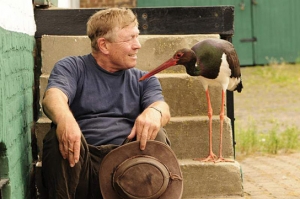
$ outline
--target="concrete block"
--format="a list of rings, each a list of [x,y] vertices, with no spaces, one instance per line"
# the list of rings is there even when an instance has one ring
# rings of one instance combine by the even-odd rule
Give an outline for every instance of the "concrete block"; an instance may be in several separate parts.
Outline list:
[[[171,141],[171,147],[179,159],[183,159],[204,158],[208,156],[209,150],[209,126],[208,117],[204,116],[195,116],[193,117],[172,117],[169,123],[165,127],[166,130]],[[232,133],[230,119],[226,117],[223,124],[223,148],[222,152],[224,157],[233,159],[234,154],[233,150]],[[213,135],[212,139],[213,145],[213,152],[217,155],[219,155],[220,133],[220,124],[219,117],[215,116],[213,118],[213,125],[212,129]]]
[[[46,116],[43,111],[42,108],[42,102],[45,91],[48,83],[49,75],[50,74],[42,74],[40,77],[40,83],[39,90],[40,88],[39,92],[40,90],[39,95],[40,95],[39,99],[39,103],[41,108],[40,107],[40,112],[42,116],[42,117],[46,117]]]
[[[41,161],[42,156],[43,140],[45,136],[49,131],[51,127],[51,120],[45,116],[40,118],[39,119],[36,123],[35,128],[35,135],[37,139],[37,143],[39,152],[38,154],[39,158],[39,161]]]
[[[161,84],[163,90],[163,94],[165,98],[165,101],[169,104],[172,117],[182,116],[186,116],[207,115],[208,111],[207,101],[205,91],[198,77],[192,77],[184,73],[168,73],[164,74],[156,74]],[[221,106],[221,91],[222,89],[220,85],[216,84],[209,88],[210,97],[214,115],[219,115]]]
[[[177,50],[181,48],[189,48],[193,46],[197,42],[206,38],[219,38],[219,35],[216,34],[212,35],[204,35],[198,34],[196,35],[140,35],[139,40],[142,46],[138,54],[138,62],[136,67],[142,70],[148,71],[157,66],[171,57],[175,52]],[[87,54],[91,52],[90,41],[87,36],[62,36],[44,35],[41,40],[41,44],[42,48],[41,52],[42,56],[42,70],[41,68],[43,74],[49,74],[53,67],[56,62],[64,57],[74,55],[83,55]],[[177,70],[173,68],[172,71]]]
[[[229,196],[243,196],[243,190],[241,168],[239,162],[227,163],[229,162],[221,163],[205,163],[188,159],[179,160],[184,179],[184,186],[182,199],[193,199],[206,198],[216,196],[228,197]]]
[[[200,41],[207,38],[219,38],[219,35],[215,34],[208,35],[200,34],[196,34],[194,35],[143,35],[139,36],[139,40],[142,46],[143,47],[139,50],[137,68],[143,70],[148,71],[158,66],[173,56],[176,51],[183,48],[191,48],[195,44]],[[165,72],[171,71],[174,72],[182,71],[182,67],[177,66],[166,70]]]
[[[169,104],[172,117],[182,116],[186,116],[207,115],[208,110],[207,106],[207,102],[205,92],[199,78],[190,76],[184,73],[168,73],[166,74],[160,74],[156,75],[161,83],[163,90],[163,94],[167,103]],[[219,115],[221,106],[221,88],[219,85],[215,85],[209,88],[210,95],[214,115]],[[42,74],[40,77],[40,98],[39,102],[41,108],[43,96],[48,82],[49,76],[48,74]],[[46,115],[40,110],[44,117]]]
[[[165,127],[167,131],[172,144],[171,146],[179,160],[183,174],[184,180],[184,188],[183,199],[195,199],[219,196],[243,195],[243,191],[240,166],[238,162],[228,163],[205,163],[193,160],[193,158],[204,158],[208,155],[209,147],[207,107],[207,103],[204,89],[200,81],[197,77],[191,77],[187,75],[183,66],[176,66],[168,69],[157,75],[163,89],[163,93],[166,101],[170,106],[172,118],[168,125]],[[190,48],[199,41],[206,38],[219,38],[219,35],[142,35],[138,38],[143,48],[139,49],[137,68],[147,71],[151,70],[173,56],[176,50],[183,48]],[[54,36],[44,35],[41,40],[42,50],[42,74],[40,78],[40,104],[48,82],[49,75],[55,63],[64,57],[72,55],[84,55],[91,52],[90,41],[87,36]],[[220,128],[219,114],[221,105],[221,87],[216,84],[209,88],[212,102],[213,114],[213,152],[219,156]],[[226,117],[223,126],[223,157],[233,159],[233,154],[232,132],[230,119]],[[42,142],[45,135],[50,129],[51,122],[42,112],[42,117],[37,121],[35,129],[39,151],[39,155],[40,161],[42,156]]]
[[[42,65],[42,69],[41,67],[42,74],[50,74],[55,63],[59,60],[67,56],[72,56],[83,55],[87,54],[91,52],[90,39],[86,36],[61,36],[43,35],[41,41],[41,47]]]
[[[198,158],[205,158],[208,154],[209,150],[208,123],[208,118],[205,116],[199,116],[195,117],[172,117],[171,120],[165,128],[171,141],[171,146],[177,157],[177,158],[182,159],[191,158],[189,159]],[[35,134],[37,138],[37,143],[39,151],[39,157],[42,157],[42,153],[43,139],[46,134],[50,129],[51,121],[45,115],[37,121],[35,130]],[[223,156],[227,158],[233,158],[232,135],[231,127],[229,118],[225,118],[223,126],[224,127],[223,136]],[[217,116],[213,116],[213,150],[216,155],[220,154],[219,153],[219,149],[220,137],[219,133],[220,125],[219,119]]]

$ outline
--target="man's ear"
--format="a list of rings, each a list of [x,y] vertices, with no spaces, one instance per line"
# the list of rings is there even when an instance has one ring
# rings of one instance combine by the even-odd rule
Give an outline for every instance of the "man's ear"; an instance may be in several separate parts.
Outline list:
[[[106,38],[98,38],[97,41],[97,43],[99,50],[100,51],[104,54],[108,54],[109,52],[107,47],[107,43],[105,39]]]

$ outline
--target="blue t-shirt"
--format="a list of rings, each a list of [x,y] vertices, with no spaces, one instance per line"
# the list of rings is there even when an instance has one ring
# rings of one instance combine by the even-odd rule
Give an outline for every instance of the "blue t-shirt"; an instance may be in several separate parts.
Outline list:
[[[129,134],[134,124],[135,120],[140,113],[151,104],[156,101],[164,101],[161,86],[157,78],[153,77],[143,81],[139,82],[139,78],[147,72],[133,68],[112,73],[107,72],[99,66],[92,55],[89,54],[84,56],[77,56],[67,57],[57,62],[54,67],[49,78],[47,89],[55,87],[60,89],[66,94],[70,108],[74,116],[77,121],[84,136],[89,144],[97,146],[104,144],[121,144]]]

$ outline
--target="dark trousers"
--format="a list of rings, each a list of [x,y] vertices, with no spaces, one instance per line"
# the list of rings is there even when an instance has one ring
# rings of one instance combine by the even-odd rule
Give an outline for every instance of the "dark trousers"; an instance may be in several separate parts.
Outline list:
[[[42,173],[42,178],[44,186],[47,191],[48,197],[50,199],[101,199],[102,197],[100,191],[99,180],[99,176],[98,174],[101,162],[105,155],[118,146],[113,144],[97,146],[88,145],[83,135],[81,138],[80,155],[78,163],[74,167],[70,167],[69,163],[67,159],[63,159],[59,150],[59,144],[56,135],[56,128],[52,127],[45,137],[43,142]],[[170,145],[170,142],[167,136],[166,131],[162,128],[159,132],[155,140],[157,140]]]

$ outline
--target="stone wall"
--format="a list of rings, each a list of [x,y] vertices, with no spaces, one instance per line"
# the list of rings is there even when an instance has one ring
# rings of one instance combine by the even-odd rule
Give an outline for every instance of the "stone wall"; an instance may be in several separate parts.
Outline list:
[[[33,113],[32,109],[33,99],[33,91],[32,91],[34,79],[34,62],[33,53],[35,42],[34,38],[35,26],[32,5],[30,1],[18,0],[14,1],[1,1],[0,4],[0,179],[9,179],[8,183],[2,187],[0,194],[0,198],[9,199],[15,199],[30,198],[30,172],[32,168],[31,141],[31,129],[33,122]]]

